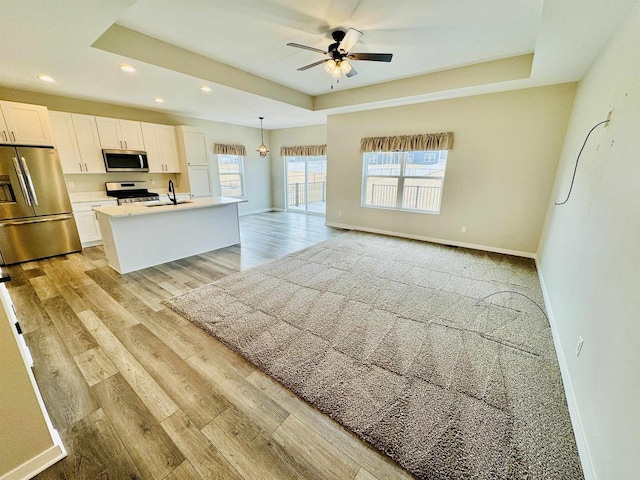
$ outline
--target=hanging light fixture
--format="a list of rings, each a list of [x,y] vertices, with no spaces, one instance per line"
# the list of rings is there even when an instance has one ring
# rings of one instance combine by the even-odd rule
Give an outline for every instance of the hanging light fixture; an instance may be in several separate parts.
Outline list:
[[[262,158],[266,157],[269,152],[269,151],[268,147],[264,144],[263,135],[263,121],[264,117],[259,117],[261,125],[261,144],[258,149],[257,151]]]

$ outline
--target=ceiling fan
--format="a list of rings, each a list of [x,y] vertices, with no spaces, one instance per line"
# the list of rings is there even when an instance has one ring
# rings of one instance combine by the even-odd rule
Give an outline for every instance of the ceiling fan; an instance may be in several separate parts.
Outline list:
[[[364,33],[350,27],[347,32],[340,30],[332,31],[332,37],[335,42],[330,45],[326,51],[312,47],[295,43],[289,43],[286,45],[294,47],[321,53],[330,57],[296,69],[299,71],[303,71],[324,63],[325,65],[325,70],[335,78],[339,78],[343,73],[348,77],[356,76],[357,72],[348,60],[364,61],[390,62],[394,54],[386,53],[351,53],[351,50]]]

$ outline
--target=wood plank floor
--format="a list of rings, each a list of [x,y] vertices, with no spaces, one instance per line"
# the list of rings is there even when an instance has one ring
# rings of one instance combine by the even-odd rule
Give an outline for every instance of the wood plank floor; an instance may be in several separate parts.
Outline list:
[[[407,473],[198,328],[163,306],[161,301],[234,273],[244,270],[339,234],[339,230],[328,228],[321,217],[273,212],[241,217],[241,244],[121,276],[107,266],[102,247],[91,247],[79,253],[2,268],[14,277],[8,286],[34,360],[34,372],[53,423],[62,437],[69,456],[36,477],[40,479],[170,479],[410,479]]]

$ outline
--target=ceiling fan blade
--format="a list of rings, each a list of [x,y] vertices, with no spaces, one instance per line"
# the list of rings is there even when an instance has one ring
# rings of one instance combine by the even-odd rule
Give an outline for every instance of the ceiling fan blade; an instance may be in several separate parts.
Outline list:
[[[315,66],[319,65],[328,61],[330,59],[325,59],[318,61],[308,65],[301,67],[296,70],[300,71],[303,71],[311,68]]]
[[[346,77],[350,78],[358,74],[358,72],[353,67],[353,65],[351,69],[346,75]]]
[[[349,28],[344,38],[340,43],[338,48],[344,52],[349,52],[353,47],[358,40],[363,36],[363,32],[357,30],[352,28]]]
[[[308,46],[296,43],[290,43],[292,42],[286,44],[290,46],[307,50],[319,53],[326,54],[327,54],[327,52],[323,50]]]
[[[363,60],[370,61],[387,62],[391,62],[393,54],[385,53],[353,53],[346,56],[351,60]]]

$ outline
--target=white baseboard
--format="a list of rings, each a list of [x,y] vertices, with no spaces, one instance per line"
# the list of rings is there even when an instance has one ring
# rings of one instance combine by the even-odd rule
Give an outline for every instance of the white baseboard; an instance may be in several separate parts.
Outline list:
[[[577,406],[566,361],[566,357],[562,347],[556,325],[557,325],[546,287],[539,261],[536,255],[535,260],[536,266],[550,325],[555,348],[561,373],[567,403],[582,467],[585,480],[597,480],[586,438]]]
[[[243,216],[248,215],[262,213],[273,211],[274,209],[270,207],[266,208],[265,208],[247,211],[241,212],[239,212],[238,216]]]
[[[412,239],[447,245],[467,248],[522,257],[536,259],[535,253],[514,250],[482,245],[468,243],[430,237],[402,233],[353,225],[343,224],[328,221],[324,224],[331,227],[367,232]]]
[[[58,436],[58,441],[52,446],[35,457],[20,465],[11,471],[1,476],[0,480],[27,480],[32,478],[52,465],[64,458],[67,454]]]

